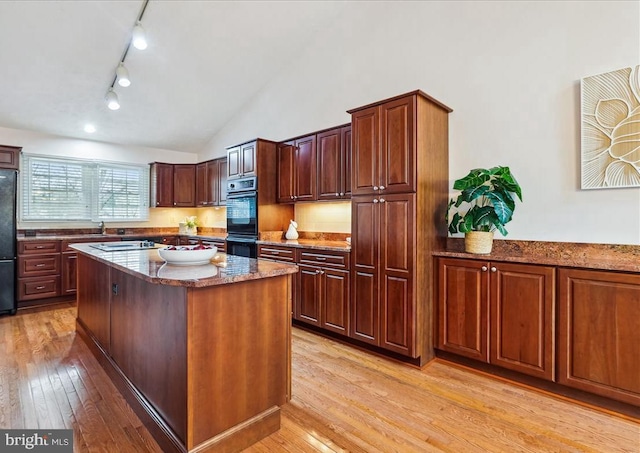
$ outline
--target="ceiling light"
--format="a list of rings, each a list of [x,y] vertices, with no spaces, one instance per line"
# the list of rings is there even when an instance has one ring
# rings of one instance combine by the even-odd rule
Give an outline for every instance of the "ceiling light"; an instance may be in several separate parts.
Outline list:
[[[136,49],[143,50],[147,48],[147,43],[146,39],[145,32],[140,21],[137,21],[135,26],[133,30],[132,41],[133,45]]]
[[[96,130],[95,126],[91,124],[86,124],[84,127],[84,131],[88,133],[94,133]]]
[[[123,87],[127,87],[130,86],[131,82],[130,80],[128,71],[122,62],[118,65],[118,66],[116,70],[117,84]]]
[[[110,88],[107,93],[106,97],[105,98],[108,108],[112,110],[118,110],[120,107],[120,105],[117,94],[113,89],[114,88]]]

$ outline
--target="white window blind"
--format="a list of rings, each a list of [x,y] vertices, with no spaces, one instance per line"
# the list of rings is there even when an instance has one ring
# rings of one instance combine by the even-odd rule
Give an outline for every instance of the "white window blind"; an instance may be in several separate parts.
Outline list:
[[[126,221],[148,220],[148,166],[129,165],[67,158],[47,157],[23,154],[21,166],[21,220],[26,221],[59,220],[88,221],[113,220]]]

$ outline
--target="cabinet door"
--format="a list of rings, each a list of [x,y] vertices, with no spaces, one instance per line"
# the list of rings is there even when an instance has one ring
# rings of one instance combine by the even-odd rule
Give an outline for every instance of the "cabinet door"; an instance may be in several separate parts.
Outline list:
[[[380,136],[381,150],[378,185],[382,194],[415,192],[416,186],[416,167],[415,163],[416,157],[416,147],[414,133],[414,113],[416,109],[416,100],[415,95],[386,103],[380,106]]]
[[[199,207],[203,206],[207,206],[210,200],[211,196],[210,189],[208,186],[208,174],[207,170],[208,164],[206,163],[201,163],[196,165],[196,205]]]
[[[236,146],[238,147],[231,148],[227,150],[227,176],[229,180],[235,179],[241,176],[241,161],[240,146]]]
[[[227,158],[222,158],[217,160],[218,164],[218,205],[226,205],[227,199]]]
[[[548,380],[554,380],[555,296],[555,269],[551,267],[497,262],[491,262],[490,267],[490,362],[496,365]]]
[[[241,146],[240,154],[241,162],[241,176],[256,176],[256,142],[251,142]]]
[[[173,207],[174,169],[173,164],[153,163],[151,167],[151,207]]]
[[[344,193],[343,186],[342,132],[340,128],[317,134],[317,183],[318,181],[317,196],[317,200],[332,200],[341,198],[341,192]]]
[[[295,162],[296,150],[294,141],[290,141],[278,144],[276,153],[277,157],[277,201],[280,203],[290,203],[294,201],[294,180]]]
[[[295,201],[312,201],[317,199],[316,184],[317,173],[316,150],[316,136],[312,135],[295,141],[296,150],[295,167],[295,185],[294,191]]]
[[[296,319],[312,325],[320,326],[320,318],[321,314],[320,307],[320,301],[322,296],[321,291],[321,270],[315,267],[300,265],[297,279],[298,283],[295,315]]]
[[[377,188],[375,191],[373,186],[378,187],[379,171],[379,112],[378,107],[372,107],[352,113],[352,160],[353,162],[351,176],[352,190],[352,195],[356,195],[377,194]]]
[[[220,166],[217,160],[207,161],[206,165],[207,175],[206,179],[207,205],[212,206],[219,205],[220,191]]]
[[[640,333],[640,275],[599,271],[564,269],[558,271],[559,284],[558,363],[558,382],[562,384],[635,405],[640,407],[640,361],[639,357]]]
[[[341,132],[342,140],[342,148],[343,154],[342,161],[343,165],[342,174],[342,182],[343,180],[342,190],[346,198],[350,198],[352,193],[351,183],[352,165],[352,129],[350,125],[342,128]]]
[[[352,264],[352,302],[350,322],[350,337],[375,345],[379,345],[379,313],[378,280],[379,214],[378,203],[372,201],[377,198],[369,196],[352,197],[352,250],[351,254]]]
[[[77,318],[90,332],[106,351],[110,353],[111,323],[110,304],[112,291],[111,282],[111,268],[81,254],[78,257],[78,270],[82,283],[78,291]]]
[[[379,197],[380,221],[380,323],[381,327],[380,346],[395,352],[412,357],[419,356],[416,346],[416,309],[414,297],[415,290],[414,265],[416,252],[414,227],[415,223],[415,194],[397,194]]]
[[[0,168],[11,169],[18,169],[19,165],[19,154],[22,148],[18,147],[4,146],[0,146]]]
[[[488,262],[471,260],[441,258],[437,260],[438,284],[437,318],[438,322],[437,348],[460,355],[485,362],[489,362],[488,343],[488,317],[489,285]]]
[[[196,207],[195,192],[195,164],[176,164],[174,167],[174,184],[173,205],[177,207]]]
[[[345,271],[325,268],[323,268],[321,294],[322,292],[321,311],[321,327],[344,335],[348,335],[349,329],[349,315],[350,287],[349,271]]]
[[[62,280],[61,289],[62,295],[75,294],[77,287],[77,253],[73,252],[62,253],[61,268],[61,276]]]

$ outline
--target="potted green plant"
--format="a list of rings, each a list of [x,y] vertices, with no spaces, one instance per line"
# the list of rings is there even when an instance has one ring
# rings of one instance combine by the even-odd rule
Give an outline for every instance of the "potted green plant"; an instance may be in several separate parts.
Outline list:
[[[185,218],[184,222],[186,226],[188,236],[189,235],[196,235],[197,231],[198,221],[196,216],[191,216]]]
[[[511,221],[515,207],[515,196],[522,201],[521,187],[511,173],[509,167],[498,166],[488,169],[473,169],[464,177],[454,182],[453,189],[462,191],[457,197],[449,201],[446,217],[449,233],[454,234],[459,232],[465,234],[465,251],[472,253],[490,253],[492,248],[494,230],[498,230],[505,237],[508,233],[504,225]],[[453,216],[449,215],[453,210]]]

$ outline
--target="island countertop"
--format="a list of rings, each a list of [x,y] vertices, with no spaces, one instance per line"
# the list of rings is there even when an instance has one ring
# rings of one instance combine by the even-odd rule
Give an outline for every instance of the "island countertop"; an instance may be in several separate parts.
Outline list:
[[[103,263],[151,283],[172,286],[195,287],[205,287],[266,278],[276,276],[296,273],[298,269],[296,265],[223,254],[216,255],[210,264],[188,266],[167,264],[159,255],[156,249],[117,251],[104,251],[91,247],[90,243],[71,244],[72,248]]]

